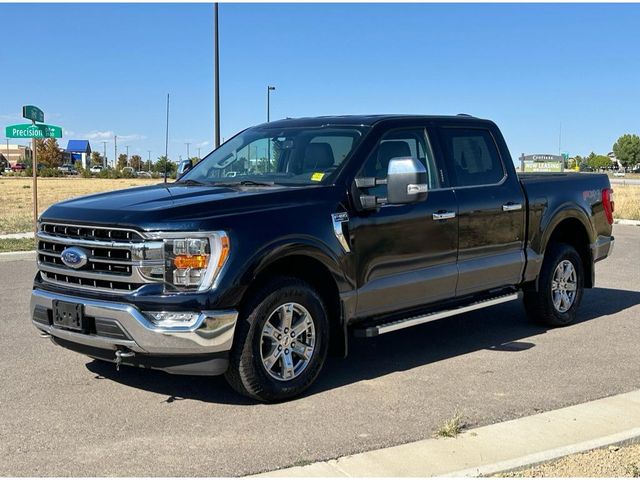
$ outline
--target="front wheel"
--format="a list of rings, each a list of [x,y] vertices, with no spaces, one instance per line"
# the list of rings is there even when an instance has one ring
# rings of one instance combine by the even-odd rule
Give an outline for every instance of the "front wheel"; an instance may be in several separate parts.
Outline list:
[[[584,272],[582,260],[575,248],[567,244],[554,244],[549,247],[540,272],[537,290],[532,289],[525,292],[524,303],[528,316],[533,320],[544,325],[556,327],[568,325],[574,321],[582,298],[584,281]]]
[[[310,285],[296,278],[281,277],[271,281],[257,292],[247,304],[236,328],[234,343],[230,356],[229,368],[225,376],[232,387],[240,393],[262,401],[269,402],[284,400],[300,394],[312,384],[319,374],[327,355],[329,339],[329,325],[325,307],[320,297]]]

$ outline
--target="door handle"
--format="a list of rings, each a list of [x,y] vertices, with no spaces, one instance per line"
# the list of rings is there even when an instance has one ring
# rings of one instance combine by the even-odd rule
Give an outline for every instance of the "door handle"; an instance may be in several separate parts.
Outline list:
[[[518,203],[509,202],[509,203],[503,205],[502,207],[503,211],[507,212],[510,211],[517,211],[522,209],[522,204]]]
[[[456,212],[452,212],[440,211],[442,212],[437,212],[432,214],[433,220],[441,220],[452,219],[456,217]]]

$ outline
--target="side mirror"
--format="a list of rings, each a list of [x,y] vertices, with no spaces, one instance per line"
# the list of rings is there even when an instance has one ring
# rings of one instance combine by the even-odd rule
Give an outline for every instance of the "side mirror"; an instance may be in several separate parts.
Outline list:
[[[422,201],[426,198],[428,189],[428,184],[426,168],[421,162],[414,158],[410,157],[398,157],[390,160],[387,173],[387,202],[390,204],[407,204]]]
[[[187,159],[189,160],[183,160],[178,166],[178,172],[177,170],[178,178],[182,176],[186,173],[193,168],[193,163],[191,159]]]

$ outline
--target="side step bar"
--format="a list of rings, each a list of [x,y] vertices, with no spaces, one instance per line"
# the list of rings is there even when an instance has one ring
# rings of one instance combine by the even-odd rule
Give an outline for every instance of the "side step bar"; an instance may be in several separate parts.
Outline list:
[[[424,315],[416,316],[393,321],[387,323],[354,330],[355,335],[359,337],[372,337],[398,330],[411,327],[444,318],[508,302],[520,299],[522,296],[522,292],[514,292],[469,304],[454,308],[437,311]]]

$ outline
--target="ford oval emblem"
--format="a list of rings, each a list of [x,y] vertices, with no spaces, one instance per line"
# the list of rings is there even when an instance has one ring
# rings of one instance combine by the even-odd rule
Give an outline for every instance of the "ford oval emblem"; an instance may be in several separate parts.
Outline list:
[[[64,250],[61,254],[61,259],[63,263],[67,266],[71,268],[78,269],[85,265],[88,261],[88,255],[86,251],[78,247],[69,247]]]

